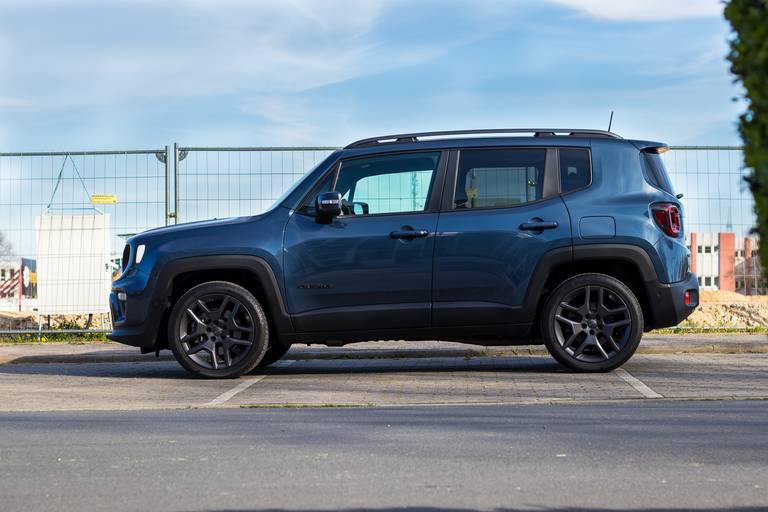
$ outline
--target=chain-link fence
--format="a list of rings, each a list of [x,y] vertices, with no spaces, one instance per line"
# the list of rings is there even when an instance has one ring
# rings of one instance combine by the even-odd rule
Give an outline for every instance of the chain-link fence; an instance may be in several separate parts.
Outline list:
[[[176,145],[159,149],[119,151],[40,153],[0,153],[0,231],[6,243],[0,242],[0,334],[27,332],[109,330],[106,295],[110,279],[116,275],[125,238],[150,228],[180,222],[254,214],[265,210],[296,180],[336,148],[332,147],[184,147]],[[687,147],[674,147],[663,156],[676,190],[684,194],[686,232],[703,290],[712,292],[711,302],[724,310],[710,319],[693,318],[688,327],[749,327],[768,320],[768,304],[753,295],[766,293],[755,254],[758,242],[750,233],[754,220],[752,198],[743,180],[743,156],[740,147]],[[733,313],[737,302],[746,312]]]
[[[337,148],[331,147],[240,147],[232,148],[210,147],[176,147],[176,182],[175,213],[177,223],[216,218],[251,215],[264,211],[303,174],[325,158]]]
[[[121,251],[128,236],[166,223],[169,188],[168,148],[152,150],[21,153],[0,153],[0,233],[5,241],[0,246],[0,332],[9,333],[88,330],[103,331],[111,329],[106,299],[112,278],[117,273]]]

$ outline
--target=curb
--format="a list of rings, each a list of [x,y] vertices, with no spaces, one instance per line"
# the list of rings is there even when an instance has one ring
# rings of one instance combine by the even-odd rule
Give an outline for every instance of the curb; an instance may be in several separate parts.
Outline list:
[[[499,347],[456,349],[354,349],[338,350],[297,348],[289,352],[284,359],[289,360],[331,360],[432,358],[527,356],[549,355],[544,346],[533,346]],[[163,362],[174,361],[173,356],[166,352],[159,355],[131,353],[116,351],[116,353],[52,354],[9,356],[0,356],[0,364],[73,364]],[[744,342],[736,343],[690,343],[656,344],[644,347],[640,346],[636,353],[644,355],[686,353],[684,354],[768,354],[768,343]]]

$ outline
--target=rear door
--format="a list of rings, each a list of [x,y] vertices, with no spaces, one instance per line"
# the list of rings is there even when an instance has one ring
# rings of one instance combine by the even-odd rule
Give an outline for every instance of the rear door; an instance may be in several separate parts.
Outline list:
[[[569,214],[559,194],[556,150],[544,148],[501,147],[495,148],[463,149],[452,154],[447,176],[443,206],[438,223],[435,253],[435,273],[433,295],[433,325],[437,327],[527,323],[533,319],[525,307],[526,295],[535,267],[547,251],[572,245]]]

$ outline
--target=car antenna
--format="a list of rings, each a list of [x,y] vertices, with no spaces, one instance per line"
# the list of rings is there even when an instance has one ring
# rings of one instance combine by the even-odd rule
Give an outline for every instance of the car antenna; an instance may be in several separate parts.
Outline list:
[[[612,122],[614,111],[612,110],[610,114],[609,123],[607,131],[609,131],[610,132],[612,124]]]

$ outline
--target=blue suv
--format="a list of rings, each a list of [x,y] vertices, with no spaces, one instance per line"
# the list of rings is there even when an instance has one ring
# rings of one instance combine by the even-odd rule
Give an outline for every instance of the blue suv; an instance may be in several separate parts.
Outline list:
[[[626,362],[636,350],[644,331],[678,324],[698,306],[698,280],[689,270],[689,252],[684,242],[680,196],[675,195],[660,156],[668,146],[655,142],[624,139],[613,133],[595,130],[514,129],[415,133],[359,140],[332,154],[304,176],[265,213],[253,216],[191,223],[151,230],[129,239],[122,257],[123,272],[109,297],[115,327],[109,338],[150,352],[169,348],[183,367],[199,377],[232,378],[276,362],[295,343],[337,345],[370,340],[447,340],[486,345],[544,344],[559,363],[578,371],[608,371]]]

